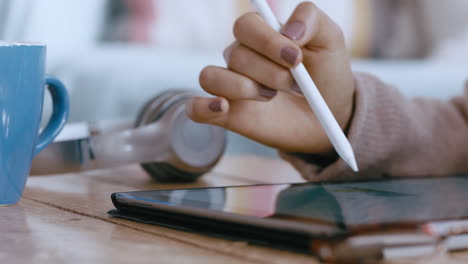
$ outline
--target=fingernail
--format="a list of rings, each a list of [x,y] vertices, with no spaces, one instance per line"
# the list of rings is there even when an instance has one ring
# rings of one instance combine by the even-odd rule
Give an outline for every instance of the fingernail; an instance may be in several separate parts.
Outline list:
[[[208,106],[208,107],[211,111],[215,113],[219,113],[222,112],[222,108],[221,103],[219,100],[218,100],[211,102]]]
[[[291,89],[295,92],[300,94],[303,95],[303,93],[301,89],[296,82],[292,87]]]
[[[269,99],[274,98],[276,96],[277,92],[276,90],[269,88],[265,86],[263,86],[259,88],[259,94],[263,97]]]
[[[299,53],[295,48],[287,47],[286,47],[281,50],[281,55],[280,53],[281,58],[285,60],[288,63],[292,65],[294,65],[298,59]]]
[[[301,40],[304,35],[305,31],[305,27],[304,23],[298,21],[294,21],[288,23],[282,28],[281,33],[285,36],[293,40]]]

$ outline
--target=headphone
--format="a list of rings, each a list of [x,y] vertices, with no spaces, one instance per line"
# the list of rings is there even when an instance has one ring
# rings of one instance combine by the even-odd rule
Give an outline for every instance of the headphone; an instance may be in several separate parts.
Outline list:
[[[185,113],[185,101],[197,94],[186,90],[170,90],[162,93],[149,100],[142,108],[134,122],[123,121],[115,122],[79,123],[67,125],[55,141],[33,159],[31,175],[40,175],[61,174],[114,167],[138,163],[151,177],[160,182],[190,182],[196,180],[215,166],[223,154],[226,146],[226,133],[224,129],[215,126],[195,123],[188,118]]]

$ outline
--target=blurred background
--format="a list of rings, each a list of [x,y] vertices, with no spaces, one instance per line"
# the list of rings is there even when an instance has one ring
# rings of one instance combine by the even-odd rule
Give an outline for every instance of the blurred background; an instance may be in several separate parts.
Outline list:
[[[224,65],[222,50],[233,40],[232,25],[237,17],[251,9],[247,0],[25,0],[0,0],[0,39],[7,41],[42,42],[48,44],[48,72],[61,78],[68,87],[71,98],[71,122],[133,118],[146,100],[162,91],[175,88],[183,88],[201,91],[198,82],[198,73],[206,65]],[[355,71],[371,72],[402,90],[407,96],[425,96],[444,99],[462,93],[464,81],[468,76],[466,64],[468,60],[468,0],[333,0],[315,0],[316,4],[328,13],[343,29]],[[276,155],[275,151],[259,145],[234,134],[230,134],[229,153],[247,152],[271,156]],[[269,0],[280,21],[285,22],[300,0]]]

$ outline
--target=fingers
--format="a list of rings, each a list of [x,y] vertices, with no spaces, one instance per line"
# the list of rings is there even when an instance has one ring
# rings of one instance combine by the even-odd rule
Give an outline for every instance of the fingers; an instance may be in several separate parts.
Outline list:
[[[276,96],[277,91],[269,88],[247,77],[221,67],[209,66],[202,70],[200,77],[200,84],[205,91],[213,95],[226,98],[229,100],[251,100],[266,101],[270,100]]]
[[[345,45],[343,33],[338,25],[312,2],[304,2],[297,7],[288,21],[283,27],[280,34],[274,30],[256,13],[248,13],[239,18],[234,25],[234,34],[237,40],[243,45],[259,53],[273,61],[285,67],[291,67],[295,66],[302,61],[303,55],[300,47],[306,47],[312,49],[322,49],[331,50],[344,49]]]
[[[336,23],[314,4],[311,2],[304,2],[297,7],[288,21],[282,28],[281,33],[288,38],[294,41],[298,45],[302,47],[305,46],[311,48],[319,48],[331,50],[343,48],[345,43],[343,34],[340,28]]]
[[[192,120],[199,123],[204,123],[216,125],[224,127],[228,117],[229,109],[229,103],[226,99],[222,98],[213,98],[193,97],[187,101],[185,106],[187,116]]]
[[[229,69],[241,75],[248,77],[265,86],[277,90],[292,94],[295,94],[300,91],[288,68],[282,66],[274,62],[254,51],[240,44],[234,44],[227,53],[228,53],[227,62]]]
[[[273,61],[285,67],[294,67],[302,61],[302,53],[300,48],[294,43],[291,40],[277,32],[268,25],[266,23],[257,13],[247,13],[237,20],[234,26],[234,34],[237,40],[243,45],[259,53]]]

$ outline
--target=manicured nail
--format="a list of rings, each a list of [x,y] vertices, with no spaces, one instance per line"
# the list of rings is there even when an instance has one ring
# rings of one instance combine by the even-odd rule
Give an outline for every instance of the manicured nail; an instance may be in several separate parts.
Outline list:
[[[285,60],[288,63],[292,65],[294,65],[296,62],[299,56],[299,52],[294,48],[288,47],[286,47],[281,50],[281,55],[280,53],[281,58]]]
[[[303,93],[301,89],[296,82],[292,87],[291,89],[295,92],[300,94],[303,95]]]
[[[259,88],[259,94],[263,97],[269,99],[274,98],[276,96],[277,92],[276,90],[269,88],[265,86],[263,86]]]
[[[211,102],[208,106],[208,107],[211,111],[215,113],[219,113],[222,112],[222,108],[221,103],[219,100],[218,100]]]
[[[282,28],[281,33],[285,36],[293,40],[301,40],[305,33],[305,27],[304,23],[298,21],[294,21],[288,23]]]

